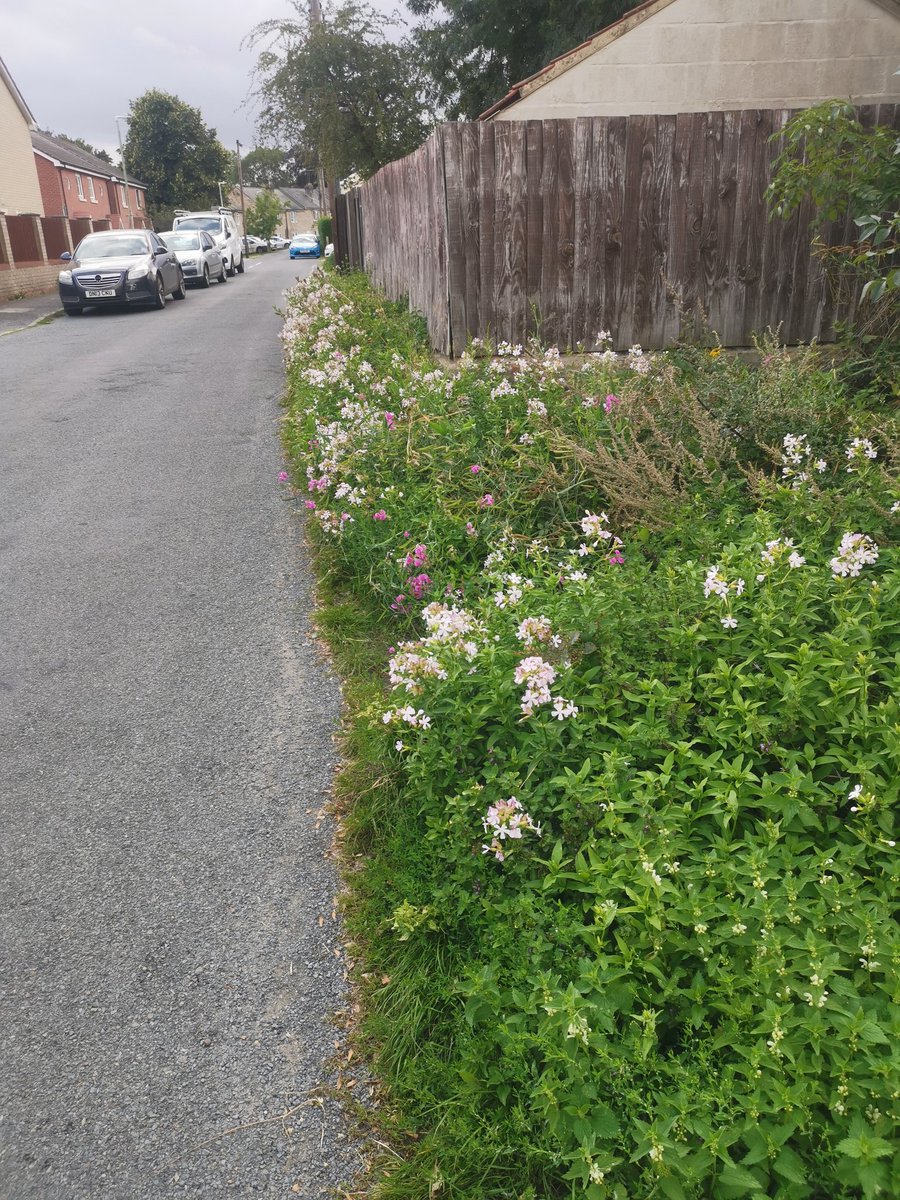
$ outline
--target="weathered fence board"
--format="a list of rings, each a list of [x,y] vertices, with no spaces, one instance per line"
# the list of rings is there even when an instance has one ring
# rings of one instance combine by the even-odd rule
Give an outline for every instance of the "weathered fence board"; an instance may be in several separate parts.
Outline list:
[[[727,112],[444,125],[415,153],[388,166],[337,204],[335,242],[337,258],[368,270],[374,282],[393,298],[408,297],[410,306],[425,316],[435,348],[458,354],[472,335],[519,342],[535,332],[546,345],[593,347],[600,329],[610,330],[617,350],[638,343],[649,349],[668,345],[680,335],[698,333],[706,323],[726,346],[748,345],[755,333],[778,327],[784,340],[796,342],[831,336],[835,321],[851,315],[853,297],[835,295],[820,259],[810,254],[810,208],[806,204],[787,221],[768,218],[765,196],[778,146],[771,138],[792,115],[788,110],[750,110]],[[862,123],[900,126],[900,105],[860,108]],[[846,217],[825,228],[823,240],[838,245],[853,233]]]

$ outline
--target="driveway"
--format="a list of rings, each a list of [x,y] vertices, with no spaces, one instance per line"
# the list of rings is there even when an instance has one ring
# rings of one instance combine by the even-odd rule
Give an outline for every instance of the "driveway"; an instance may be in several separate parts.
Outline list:
[[[156,1200],[162,1198],[324,1196],[353,1173],[357,1159],[341,1115],[321,1087],[339,1035],[331,1018],[346,1003],[326,803],[340,693],[310,633],[311,579],[293,503],[277,480],[279,401],[283,383],[276,313],[283,289],[310,268],[274,254],[253,259],[247,273],[158,311],[91,312],[0,336],[0,952],[0,1196],[7,1200]]]

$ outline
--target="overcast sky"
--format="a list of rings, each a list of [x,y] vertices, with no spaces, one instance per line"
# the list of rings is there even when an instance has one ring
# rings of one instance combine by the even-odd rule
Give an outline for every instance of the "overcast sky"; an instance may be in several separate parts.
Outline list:
[[[148,3],[126,0],[117,6],[101,0],[0,0],[0,54],[41,129],[82,139],[111,152],[117,148],[115,116],[128,113],[129,102],[153,87],[169,92],[200,110],[205,123],[215,129],[222,144],[233,150],[236,140],[249,149],[255,145],[255,108],[249,94],[256,52],[240,44],[252,28],[263,19],[297,15],[289,0],[152,0]],[[376,5],[384,10],[392,6],[382,1]]]

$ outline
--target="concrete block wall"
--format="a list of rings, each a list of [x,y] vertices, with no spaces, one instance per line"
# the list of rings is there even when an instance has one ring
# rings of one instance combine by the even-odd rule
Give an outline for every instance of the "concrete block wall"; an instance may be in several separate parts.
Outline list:
[[[522,98],[496,114],[495,120],[572,118],[576,116],[690,112],[750,108],[803,108],[833,97],[848,98],[858,105],[900,100],[900,77],[894,74],[900,61],[900,19],[890,6],[875,0],[673,0],[625,33],[590,53],[563,72],[522,88]]]

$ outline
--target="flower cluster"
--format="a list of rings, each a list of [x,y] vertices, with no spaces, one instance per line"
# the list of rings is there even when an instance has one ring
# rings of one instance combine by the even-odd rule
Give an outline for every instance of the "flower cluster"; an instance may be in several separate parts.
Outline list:
[[[715,565],[708,568],[704,584],[704,596],[708,598],[712,594],[719,596],[723,601],[727,601],[731,592],[738,596],[743,594],[746,585],[744,578],[738,578],[730,582],[725,579],[719,566]]]
[[[431,725],[431,718],[421,709],[416,710],[411,704],[395,709],[386,711],[382,717],[383,724],[388,724],[398,721],[404,722],[412,727],[427,730]]]
[[[831,569],[835,577],[858,577],[863,566],[874,564],[879,557],[879,548],[867,534],[847,532],[843,535],[836,554],[830,561]]]
[[[845,451],[845,457],[849,460],[846,469],[847,473],[854,473],[869,460],[877,459],[877,452],[872,442],[866,438],[857,437],[850,442]]]
[[[425,644],[413,642],[403,644],[398,651],[389,659],[389,676],[393,687],[403,687],[409,694],[418,695],[423,691],[423,680],[430,678],[444,680],[448,677],[446,669],[434,655],[419,652]]]
[[[518,626],[516,637],[530,648],[539,643],[550,643],[552,638],[554,644],[559,644],[560,639],[553,635],[551,624],[548,618],[543,616],[525,618]]]
[[[795,545],[793,539],[785,539],[774,539],[767,542],[765,548],[761,553],[761,561],[767,565],[776,565],[786,558],[789,568],[796,569],[806,564],[806,559],[794,549]],[[759,576],[758,580],[762,580],[765,576]]]
[[[550,690],[557,677],[557,672],[554,666],[539,656],[530,656],[521,660],[515,670],[514,677],[516,684],[526,686],[519,709],[526,718],[532,716],[536,708],[552,703],[553,716],[560,721],[578,715],[578,707],[563,697],[553,697]]]
[[[524,809],[517,797],[513,796],[490,806],[482,822],[485,833],[491,836],[491,841],[482,845],[482,854],[492,854],[500,862],[504,862],[510,848],[504,844],[510,840],[521,840],[525,831],[530,831],[540,838],[541,829]]]
[[[782,478],[795,489],[799,488],[808,483],[811,477],[809,468],[814,467],[815,471],[821,474],[827,469],[827,462],[823,459],[814,457],[807,436],[788,434],[783,439],[782,464]]]

